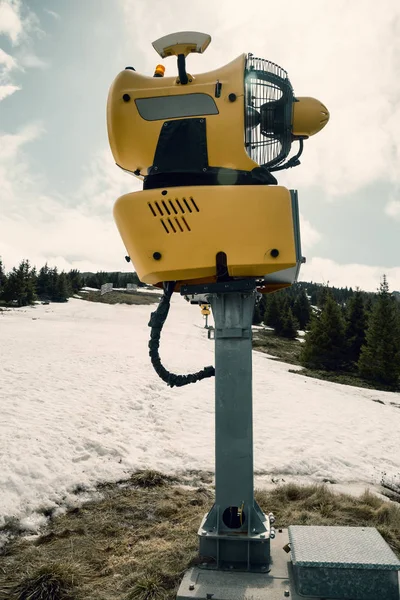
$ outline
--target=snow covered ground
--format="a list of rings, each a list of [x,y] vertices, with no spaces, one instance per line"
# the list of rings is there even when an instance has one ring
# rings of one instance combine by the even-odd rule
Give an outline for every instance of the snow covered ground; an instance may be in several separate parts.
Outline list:
[[[195,469],[212,471],[214,464],[214,412],[213,379],[178,389],[170,389],[155,375],[148,358],[149,315],[155,306],[108,305],[72,299],[67,303],[12,310],[0,313],[0,520],[12,516],[22,518],[25,526],[41,524],[35,509],[74,502],[74,490],[79,486],[89,487],[100,481],[122,479],[136,469],[151,467],[170,473]],[[267,359],[266,355],[254,351],[254,430],[256,482],[265,484],[272,480],[320,481],[325,478],[336,482],[342,488],[379,484],[383,472],[396,477],[400,472],[400,408],[400,395],[345,386],[308,378],[288,372],[290,365]],[[200,309],[174,294],[169,318],[162,335],[161,355],[170,371],[187,373],[213,363],[213,342],[208,340]]]

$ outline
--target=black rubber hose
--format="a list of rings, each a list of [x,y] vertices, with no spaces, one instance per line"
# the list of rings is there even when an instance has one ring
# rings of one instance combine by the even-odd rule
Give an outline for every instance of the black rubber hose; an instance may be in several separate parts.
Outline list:
[[[215,376],[215,370],[213,366],[209,366],[198,372],[186,375],[177,375],[169,372],[162,364],[159,354],[159,350],[161,331],[169,313],[170,304],[170,300],[175,287],[175,282],[165,282],[163,295],[157,308],[152,314],[148,325],[151,327],[151,332],[149,344],[149,353],[153,367],[161,379],[171,387],[179,387],[193,383],[209,377]]]

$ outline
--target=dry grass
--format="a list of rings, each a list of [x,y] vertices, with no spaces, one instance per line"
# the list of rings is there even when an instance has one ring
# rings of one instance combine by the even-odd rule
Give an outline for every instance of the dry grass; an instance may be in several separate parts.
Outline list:
[[[141,292],[134,292],[112,291],[105,294],[101,295],[100,291],[90,291],[87,293],[81,293],[80,295],[81,299],[93,302],[97,302],[111,304],[145,305],[148,305],[158,303],[163,292],[160,289],[160,294]]]
[[[189,488],[178,487],[162,475],[151,471],[138,473],[127,482],[101,486],[103,498],[86,504],[50,521],[48,528],[34,541],[18,537],[10,543],[0,559],[0,598],[14,600],[165,600],[174,598],[177,588],[185,570],[196,561],[198,549],[197,531],[202,517],[212,505],[213,492],[205,487]],[[257,492],[257,500],[265,512],[273,511],[277,518],[277,527],[284,527],[290,524],[323,524],[376,526],[396,552],[400,556],[400,506],[385,502],[368,493],[359,499],[341,495],[335,495],[323,486],[301,487],[289,484],[268,492]]]
[[[277,336],[270,330],[253,330],[253,348],[258,351],[269,354],[279,361],[285,362],[294,365],[300,365],[300,360],[301,342],[296,339],[292,340]]]
[[[333,493],[325,485],[305,486],[300,486],[292,484],[287,484],[279,487],[270,492],[257,492],[256,496],[259,503],[262,507],[274,512],[279,527],[286,527],[291,524],[306,525],[331,525],[376,527],[389,544],[396,554],[400,557],[400,505],[385,501],[367,491],[360,497],[356,497]]]

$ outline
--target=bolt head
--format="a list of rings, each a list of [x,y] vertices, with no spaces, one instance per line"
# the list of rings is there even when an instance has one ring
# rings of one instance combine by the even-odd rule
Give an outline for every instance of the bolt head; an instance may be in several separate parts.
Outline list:
[[[290,596],[290,592],[289,590],[285,590],[284,593],[284,597],[288,597]]]
[[[195,588],[194,584],[192,584],[189,586],[189,590],[193,591]]]

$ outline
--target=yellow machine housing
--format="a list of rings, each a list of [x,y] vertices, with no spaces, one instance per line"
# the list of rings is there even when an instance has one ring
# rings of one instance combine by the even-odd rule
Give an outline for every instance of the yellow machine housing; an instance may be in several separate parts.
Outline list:
[[[282,134],[287,152],[283,150],[273,164],[279,164],[288,153],[293,139],[303,140],[319,131],[327,122],[329,114],[324,105],[312,98],[295,98],[286,73],[271,62],[271,90],[257,107],[253,101],[255,91],[266,89],[262,68],[265,61],[244,54],[219,69],[194,76],[183,71],[184,77],[164,77],[163,69],[157,66],[154,77],[147,77],[128,67],[117,76],[110,89],[107,107],[107,121],[110,146],[117,165],[144,180],[144,191],[124,195],[115,203],[114,216],[124,244],[142,282],[159,285],[165,281],[176,281],[178,290],[181,283],[214,282],[217,275],[216,254],[225,253],[227,276],[235,278],[257,278],[260,291],[273,291],[295,282],[301,261],[297,194],[276,184],[267,164],[262,163],[264,136],[267,144],[276,144],[274,128],[286,119]],[[162,57],[176,54],[182,60],[193,51],[203,52],[211,39],[204,34],[198,34],[198,43],[189,44],[191,32],[163,37],[153,44]],[[255,127],[262,131],[254,146],[246,141]],[[166,43],[170,40],[183,40],[184,44]],[[276,81],[283,81],[282,91]],[[265,155],[271,155],[271,145]],[[286,97],[284,84],[289,91]]]

